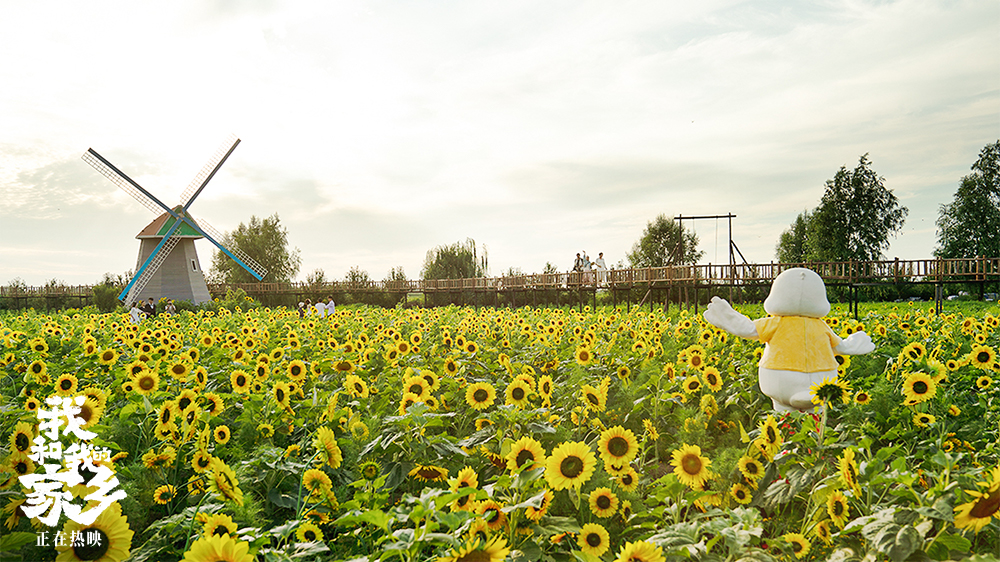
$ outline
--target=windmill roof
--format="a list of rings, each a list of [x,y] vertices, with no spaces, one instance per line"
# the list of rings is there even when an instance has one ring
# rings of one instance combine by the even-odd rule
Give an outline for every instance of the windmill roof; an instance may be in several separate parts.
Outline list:
[[[155,238],[162,238],[173,225],[177,221],[172,216],[165,212],[150,223],[137,234],[136,239]],[[173,234],[183,238],[202,238],[202,236],[187,223],[183,223]]]

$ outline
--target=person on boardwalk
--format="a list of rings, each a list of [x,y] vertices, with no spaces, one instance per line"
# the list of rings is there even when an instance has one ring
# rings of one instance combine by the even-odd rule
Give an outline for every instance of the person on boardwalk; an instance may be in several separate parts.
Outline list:
[[[598,284],[602,285],[606,284],[607,280],[607,267],[605,261],[603,257],[603,252],[600,252],[598,258],[594,262],[597,273],[597,278]]]

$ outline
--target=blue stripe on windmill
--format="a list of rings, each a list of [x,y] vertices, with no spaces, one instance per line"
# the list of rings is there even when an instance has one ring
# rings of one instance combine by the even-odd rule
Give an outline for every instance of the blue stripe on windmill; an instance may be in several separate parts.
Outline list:
[[[156,300],[164,297],[179,300],[189,300],[196,304],[211,300],[194,246],[194,239],[206,238],[260,281],[267,271],[237,247],[228,248],[222,245],[223,236],[203,219],[194,220],[188,210],[241,140],[231,135],[219,148],[192,181],[181,197],[182,203],[170,208],[91,148],[81,158],[158,216],[136,236],[141,242],[135,275],[118,297],[123,303],[140,302],[150,297]]]

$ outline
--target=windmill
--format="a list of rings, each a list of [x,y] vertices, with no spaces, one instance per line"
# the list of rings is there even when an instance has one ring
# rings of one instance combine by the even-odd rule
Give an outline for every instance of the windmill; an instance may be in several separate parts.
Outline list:
[[[130,178],[91,148],[81,158],[158,216],[136,236],[141,241],[136,273],[117,298],[124,302],[137,302],[149,297],[156,299],[163,297],[192,301],[197,304],[211,299],[194,247],[194,240],[202,237],[207,239],[259,280],[267,273],[263,268],[238,248],[228,249],[221,244],[222,235],[202,219],[195,221],[189,213],[190,206],[240,142],[235,136],[230,136],[195,177],[181,196],[181,204],[170,208]]]

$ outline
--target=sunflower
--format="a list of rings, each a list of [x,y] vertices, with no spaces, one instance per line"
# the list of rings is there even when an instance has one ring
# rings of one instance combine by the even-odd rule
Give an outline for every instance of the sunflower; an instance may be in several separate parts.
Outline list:
[[[645,433],[651,440],[655,442],[659,439],[659,434],[653,422],[648,419],[644,418],[642,421],[644,427]]]
[[[838,527],[843,528],[849,515],[849,507],[846,496],[839,490],[832,493],[827,500],[827,512],[832,520]]]
[[[856,494],[860,494],[860,488],[858,482],[858,466],[855,460],[855,450],[847,448],[839,459],[838,464],[840,474],[846,485],[850,487]]]
[[[158,390],[160,379],[159,375],[155,372],[148,370],[141,370],[135,375],[133,375],[132,379],[135,391],[143,395],[148,395]]]
[[[711,476],[709,469],[711,462],[708,458],[701,456],[700,446],[683,444],[682,447],[672,452],[672,463],[675,467],[673,472],[681,483],[697,489],[702,487]]]
[[[522,409],[526,408],[529,404],[528,398],[531,393],[531,388],[524,380],[516,379],[508,385],[505,393],[506,397],[506,404],[510,405],[514,405]]]
[[[78,536],[95,537],[95,540],[87,540],[85,545],[73,542],[56,546],[57,553],[56,562],[76,562],[80,561],[117,562],[128,559],[130,554],[131,543],[134,533],[129,527],[127,517],[123,515],[119,504],[116,502],[107,507],[91,524],[83,525],[69,519],[61,530],[65,537]]]
[[[601,434],[598,444],[598,451],[602,459],[607,464],[626,464],[632,461],[638,452],[638,443],[637,439],[632,431],[621,426],[615,426],[608,429]]]
[[[177,400],[178,409],[183,412],[193,403],[197,400],[198,394],[194,390],[188,389],[184,389],[180,394],[176,400]]]
[[[608,532],[602,525],[595,523],[588,523],[582,527],[578,535],[577,540],[579,546],[582,551],[595,557],[600,557],[608,550],[610,538]]]
[[[314,522],[307,522],[300,525],[299,526],[296,531],[296,537],[299,542],[322,542],[324,538],[323,532],[321,530]]]
[[[494,403],[496,395],[495,390],[491,384],[487,382],[479,382],[469,385],[466,389],[465,395],[466,403],[471,407],[477,410],[484,410],[489,407]]]
[[[55,380],[55,391],[57,395],[64,396],[68,396],[76,392],[78,380],[73,374],[62,374]]]
[[[475,512],[485,521],[488,531],[496,531],[504,528],[508,522],[507,516],[503,509],[504,505],[491,499],[487,499],[477,504]]]
[[[290,402],[290,388],[287,382],[279,381],[274,384],[271,393],[276,402],[282,407],[286,409],[289,408]]]
[[[360,471],[362,478],[370,482],[375,480],[381,474],[381,467],[377,462],[371,461],[366,461],[360,465]]]
[[[581,346],[576,348],[574,355],[576,361],[579,365],[584,366],[590,365],[593,362],[594,358],[593,354],[590,349],[584,346]]]
[[[183,361],[178,361],[168,366],[167,373],[176,379],[181,382],[185,382],[190,369],[189,365]]]
[[[356,375],[350,374],[345,378],[344,386],[349,395],[355,398],[369,398],[369,390],[368,386],[364,380]]]
[[[204,536],[220,536],[231,535],[235,536],[239,528],[230,516],[222,513],[215,513],[207,516],[204,520],[202,530]]]
[[[207,393],[203,396],[206,402],[203,406],[204,411],[208,413],[212,416],[215,416],[221,413],[225,408],[223,400],[220,396],[214,393]]]
[[[970,502],[954,507],[954,524],[960,529],[972,529],[977,533],[989,523],[994,516],[1000,519],[998,512],[1000,508],[1000,466],[992,469],[986,480],[977,484],[981,487],[985,487],[984,491],[963,490],[964,494],[972,497]]]
[[[300,382],[304,381],[308,373],[308,369],[303,361],[297,359],[290,362],[287,366],[286,371],[290,379],[294,381]]]
[[[525,516],[532,521],[538,522],[547,512],[555,496],[553,490],[545,489],[540,507],[536,507],[529,505],[525,508]]]
[[[835,404],[838,400],[842,403],[847,404],[851,399],[850,386],[848,382],[840,379],[838,375],[831,378],[825,378],[819,383],[815,383],[810,387],[811,401],[814,404]]]
[[[967,357],[967,361],[976,367],[985,370],[989,370],[991,369],[996,358],[996,353],[990,346],[982,345],[975,345],[969,353]]]
[[[118,358],[118,353],[111,349],[105,349],[100,351],[98,356],[98,360],[101,365],[110,365],[116,362]]]
[[[698,370],[702,369],[705,365],[705,358],[703,354],[697,353],[690,353],[687,357],[686,361],[689,368],[693,369]]]
[[[742,505],[748,504],[752,499],[752,495],[749,489],[741,483],[734,483],[730,489],[729,493],[733,500]]]
[[[328,475],[319,469],[309,469],[304,473],[302,481],[303,487],[309,491],[311,498],[319,498],[332,488],[332,481]]]
[[[979,377],[976,381],[975,385],[976,385],[977,389],[982,390],[987,390],[991,386],[992,382],[992,378],[986,375],[984,375]]]
[[[626,543],[620,550],[615,562],[664,562],[665,558],[660,547],[646,541],[638,541],[634,543]]]
[[[324,463],[328,464],[333,469],[339,468],[343,459],[342,451],[340,449],[333,431],[326,427],[320,427],[314,440],[313,444],[320,453],[320,460]]]
[[[919,342],[911,342],[900,351],[900,356],[912,362],[918,361],[925,356],[926,356],[927,352],[926,348]]]
[[[456,375],[460,369],[460,365],[452,358],[448,358],[443,365],[445,372],[452,376]]]
[[[499,535],[489,540],[476,536],[467,541],[464,545],[454,548],[445,556],[438,557],[436,562],[503,562],[510,552],[505,539]]]
[[[506,457],[507,461],[507,468],[512,471],[526,467],[530,468],[533,462],[535,466],[543,466],[546,460],[544,450],[539,442],[531,437],[525,436],[520,439],[511,446],[511,450]]]
[[[399,404],[398,413],[401,417],[402,416],[406,415],[408,408],[422,401],[419,396],[411,392],[404,392]]]
[[[910,406],[928,401],[936,395],[936,389],[937,385],[933,379],[927,374],[923,372],[914,372],[908,374],[904,380],[902,388],[902,392],[905,398],[903,404]]]
[[[627,465],[624,470],[618,474],[619,484],[625,491],[633,492],[638,488],[639,482],[639,475],[635,468],[630,465]]]
[[[690,394],[698,391],[702,386],[702,381],[695,375],[691,375],[686,377],[682,384],[682,388],[685,393]]]
[[[33,439],[34,425],[26,422],[19,422],[10,436],[9,441],[14,452],[24,454],[29,454]]]
[[[403,384],[404,394],[408,392],[413,394],[416,396],[415,401],[423,401],[430,393],[429,386],[426,380],[422,377],[418,375],[414,375],[406,378]]]
[[[913,416],[913,422],[919,427],[925,428],[936,422],[936,417],[930,414],[924,413],[918,413]]]
[[[424,465],[418,464],[407,474],[423,482],[434,481],[443,481],[447,480],[448,474],[448,469],[434,465]]]
[[[538,393],[547,404],[551,399],[553,392],[553,378],[549,375],[543,375],[538,381]]]
[[[617,497],[609,488],[603,487],[599,487],[592,491],[589,497],[589,505],[591,513],[600,518],[605,518],[613,516],[617,511],[619,501]]]
[[[213,457],[210,467],[209,485],[211,490],[221,499],[225,501],[232,501],[241,506],[243,505],[243,494],[238,485],[235,473],[225,462],[218,458]]]
[[[579,488],[590,479],[594,472],[596,464],[596,457],[587,445],[582,442],[564,442],[555,448],[546,463],[545,477],[550,487],[555,490],[560,490],[570,488]]]
[[[153,496],[154,501],[158,504],[165,505],[176,496],[176,488],[173,486],[168,484],[166,485],[161,485],[154,491]]]
[[[252,381],[249,375],[245,372],[241,370],[236,370],[231,373],[230,378],[231,385],[234,393],[239,394],[248,394]]]
[[[811,533],[822,541],[827,545],[831,545],[832,541],[831,533],[828,520],[819,521],[813,528]]]
[[[867,404],[871,402],[871,395],[866,391],[860,390],[855,393],[854,398],[855,403],[861,405]]]
[[[791,545],[791,549],[796,558],[800,559],[808,555],[810,548],[810,543],[802,534],[796,533],[788,533],[782,536],[782,538]]]
[[[239,540],[228,534],[222,535],[205,535],[191,543],[181,562],[253,562],[254,556],[249,554],[250,544],[245,541]]]
[[[199,448],[193,453],[191,460],[192,469],[197,473],[202,473],[206,471],[210,468],[213,459],[212,455],[207,452],[207,450]]]
[[[702,373],[706,386],[714,392],[716,392],[722,389],[723,383],[721,374],[717,368],[709,366],[704,369]]]
[[[257,429],[259,436],[265,439],[272,437],[274,434],[274,428],[271,424],[265,423],[257,425]]]
[[[596,388],[588,384],[582,386],[581,394],[581,398],[587,408],[594,411],[601,412],[605,410],[607,402],[607,391],[603,386]]]
[[[38,384],[44,384],[43,380],[47,382],[47,364],[41,360],[35,360],[28,366],[28,371]]]
[[[213,434],[216,442],[221,445],[227,444],[231,437],[231,432],[227,425],[220,425],[215,428]]]
[[[783,438],[778,428],[776,420],[769,414],[765,420],[759,424],[760,434],[756,441],[759,443],[763,452],[767,453],[769,460],[780,449],[783,442]]]

